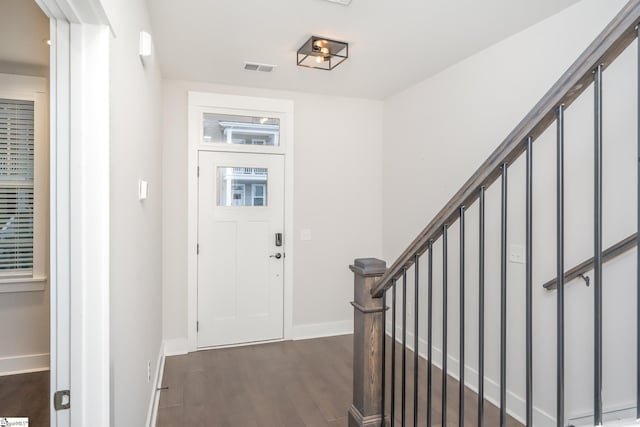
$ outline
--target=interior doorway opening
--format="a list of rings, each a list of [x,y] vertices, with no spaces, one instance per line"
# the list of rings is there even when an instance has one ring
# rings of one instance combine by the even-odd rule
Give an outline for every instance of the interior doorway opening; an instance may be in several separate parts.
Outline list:
[[[34,0],[6,0],[0,3],[0,325],[0,417],[28,418],[30,425],[49,425],[50,365],[50,325],[49,234],[50,213],[49,202],[49,182],[50,114],[49,110],[50,64],[50,21]]]

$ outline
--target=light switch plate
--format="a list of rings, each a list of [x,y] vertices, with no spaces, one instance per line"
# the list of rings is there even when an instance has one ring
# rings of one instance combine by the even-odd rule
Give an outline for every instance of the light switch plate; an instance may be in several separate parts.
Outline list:
[[[140,201],[146,200],[148,195],[148,182],[144,180],[140,179],[139,178],[138,185],[138,197]]]
[[[152,52],[152,38],[150,34],[144,31],[140,31],[139,48],[139,54],[142,59],[147,58],[151,56]]]
[[[524,246],[516,244],[511,244],[510,246],[509,257],[509,261],[513,263],[525,264],[525,251]]]
[[[310,229],[302,229],[300,232],[300,240],[303,241],[308,241],[312,240],[312,234]]]

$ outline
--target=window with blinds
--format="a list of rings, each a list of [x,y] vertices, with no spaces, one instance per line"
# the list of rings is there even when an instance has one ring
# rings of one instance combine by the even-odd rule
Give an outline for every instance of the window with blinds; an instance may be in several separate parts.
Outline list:
[[[33,229],[34,215],[34,101],[0,99],[0,275],[27,274],[31,272],[33,267],[34,237]]]

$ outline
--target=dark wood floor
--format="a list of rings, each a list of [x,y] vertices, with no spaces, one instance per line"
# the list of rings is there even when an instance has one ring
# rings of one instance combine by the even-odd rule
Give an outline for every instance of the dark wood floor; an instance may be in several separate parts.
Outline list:
[[[300,341],[292,341],[199,352],[166,358],[163,385],[169,389],[161,392],[157,423],[159,427],[225,426],[242,427],[260,426],[287,427],[328,427],[347,426],[347,413],[352,397],[352,335]],[[447,426],[458,426],[458,382],[449,376],[448,385]],[[413,361],[411,352],[407,350],[406,426],[413,426]],[[426,425],[426,372],[426,362],[420,358],[419,375],[420,383],[418,425]],[[433,426],[441,426],[441,372],[434,367],[433,390]],[[477,395],[468,389],[465,394],[465,426],[476,426]],[[498,426],[498,409],[485,401],[485,426]],[[400,353],[397,354],[396,421],[400,422]],[[521,426],[510,418],[508,426]]]
[[[40,372],[6,376],[0,376],[0,417],[28,417],[30,422],[30,427],[44,427],[49,426],[49,370]]]

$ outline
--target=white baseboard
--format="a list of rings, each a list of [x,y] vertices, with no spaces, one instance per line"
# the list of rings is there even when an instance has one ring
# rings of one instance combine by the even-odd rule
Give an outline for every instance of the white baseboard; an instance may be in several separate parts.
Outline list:
[[[156,367],[151,394],[146,425],[148,427],[155,427],[156,423],[158,409],[160,388],[161,387],[165,361],[165,344],[163,341],[160,346]]]
[[[349,334],[353,334],[353,320],[345,320],[347,321],[328,322],[309,324],[294,325],[292,328],[292,340],[300,340]],[[164,355],[168,356],[183,355],[189,353],[189,347],[187,338],[164,339]],[[249,343],[250,346],[256,343]]]
[[[50,358],[49,353],[44,353],[42,354],[34,354],[17,356],[5,357],[0,358],[0,376],[28,373],[49,370],[50,366]]]
[[[510,390],[507,390],[507,398],[508,414],[524,425],[525,422],[525,399]],[[498,382],[491,378],[485,375],[484,384],[485,399],[499,408],[500,387]],[[552,427],[556,425],[554,417],[539,408],[534,406],[533,408],[535,425],[542,427]],[[465,370],[465,385],[474,392],[478,393],[478,381],[479,375],[476,369],[466,365]],[[449,355],[447,359],[447,374],[459,381],[459,360]],[[440,369],[442,368],[442,349],[435,346],[433,346],[432,352],[433,364]],[[422,358],[426,359],[428,346],[425,339],[420,338],[418,343],[419,349],[418,353]],[[412,332],[407,331],[407,348],[414,349],[414,336]],[[401,343],[401,328],[396,327],[396,341]],[[389,336],[391,331],[386,331]]]
[[[333,336],[350,334],[353,333],[353,320],[345,320],[347,321],[330,322],[311,324],[293,325],[293,340],[299,340]]]
[[[181,338],[169,339],[164,340],[164,356],[168,356],[183,355],[187,354],[189,351],[188,340],[185,336],[185,338]]]

